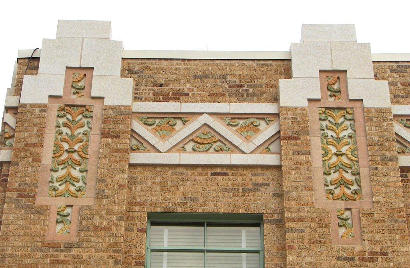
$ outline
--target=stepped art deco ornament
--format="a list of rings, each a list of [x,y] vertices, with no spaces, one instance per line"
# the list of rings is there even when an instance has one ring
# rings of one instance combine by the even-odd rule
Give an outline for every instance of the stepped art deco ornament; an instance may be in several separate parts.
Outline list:
[[[321,71],[319,75],[320,81],[321,101],[309,101],[311,153],[314,183],[314,199],[316,207],[328,208],[332,210],[332,230],[333,242],[337,244],[361,244],[359,208],[370,208],[372,204],[371,191],[369,176],[366,135],[364,124],[363,102],[349,100],[347,88],[347,74],[343,71]]]
[[[65,241],[74,241],[76,237],[80,206],[93,204],[95,195],[95,186],[97,171],[98,153],[103,102],[102,98],[91,98],[91,91],[93,72],[93,68],[67,68],[65,83],[63,91],[63,97],[49,97],[48,114],[41,173],[40,184],[36,204],[51,205],[49,223],[49,230],[46,238],[50,240]]]

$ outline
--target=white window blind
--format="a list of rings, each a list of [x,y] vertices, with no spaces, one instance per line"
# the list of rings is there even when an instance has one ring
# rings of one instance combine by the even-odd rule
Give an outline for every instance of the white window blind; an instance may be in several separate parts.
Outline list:
[[[204,228],[200,226],[151,226],[151,246],[158,247],[204,247]]]
[[[213,227],[209,226],[207,229],[207,245],[210,247],[221,247],[244,248],[260,248],[260,227]]]
[[[168,225],[163,223],[154,223],[150,225],[149,244],[149,267],[158,268],[196,267],[207,268],[258,268],[262,266],[261,262],[262,246],[260,225],[247,226],[246,224],[212,223],[204,221],[203,223],[195,223],[194,225],[173,223]]]

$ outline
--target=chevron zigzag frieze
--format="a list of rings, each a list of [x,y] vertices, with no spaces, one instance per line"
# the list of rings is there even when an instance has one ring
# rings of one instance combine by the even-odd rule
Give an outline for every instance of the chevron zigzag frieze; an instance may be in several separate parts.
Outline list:
[[[280,165],[279,119],[277,105],[272,103],[233,104],[227,103],[134,103],[133,107],[134,117],[132,121],[131,153],[130,164],[188,164],[215,165],[219,164],[246,165]],[[194,141],[199,141],[196,145]]]
[[[396,122],[392,123],[394,124],[394,129],[396,134],[403,138],[407,141],[410,142],[410,132],[408,131],[402,126],[398,123]]]
[[[132,121],[132,129],[160,151],[161,152],[166,152],[178,143],[202,126],[206,124],[240,149],[243,153],[249,154],[269,138],[279,132],[279,123],[278,121],[274,123],[257,136],[254,140],[246,142],[241,139],[230,130],[219,122],[207,114],[203,114],[197,119],[186,127],[181,130],[169,139],[164,141],[157,137],[135,120]]]

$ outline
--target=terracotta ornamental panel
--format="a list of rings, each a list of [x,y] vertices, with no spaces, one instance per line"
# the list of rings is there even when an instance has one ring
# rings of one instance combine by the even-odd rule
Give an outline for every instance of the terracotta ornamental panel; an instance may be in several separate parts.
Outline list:
[[[333,241],[339,244],[360,243],[360,228],[358,208],[372,208],[372,194],[369,176],[368,154],[362,101],[351,101],[348,96],[346,71],[320,71],[320,83],[321,101],[309,101],[310,132],[311,146],[311,155],[313,168],[314,190],[314,206],[333,209],[332,232],[334,237]]]
[[[47,239],[51,240],[68,241],[75,240],[79,217],[79,206],[94,204],[95,186],[97,173],[98,155],[103,99],[91,98],[91,92],[93,72],[93,68],[67,68],[63,93],[63,97],[49,97],[47,122],[40,176],[40,180],[36,203],[40,205],[50,205],[49,227]]]

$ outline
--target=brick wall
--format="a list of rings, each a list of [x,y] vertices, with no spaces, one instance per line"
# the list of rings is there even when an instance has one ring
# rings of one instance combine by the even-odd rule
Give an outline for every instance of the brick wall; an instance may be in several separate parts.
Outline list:
[[[23,80],[24,75],[37,75],[40,61],[39,58],[22,58],[17,61],[18,65],[16,77],[16,81],[14,91],[15,89],[15,94],[16,96],[20,96],[22,88]]]
[[[134,79],[134,101],[143,101],[206,102],[278,102],[278,95],[279,79],[291,79],[291,64],[289,60],[193,60],[123,59],[122,77],[130,77]]]
[[[201,212],[234,213],[256,213],[263,214],[264,218],[265,242],[265,259],[266,267],[285,267],[286,256],[284,234],[281,171],[279,167],[217,167],[173,166],[131,166],[129,170],[127,201],[127,224],[125,236],[127,240],[123,248],[127,248],[126,264],[132,264],[144,267],[145,255],[145,233],[147,212]]]
[[[288,267],[328,267],[332,266],[341,267],[347,265],[352,268],[357,266],[366,267],[405,267],[409,262],[407,251],[407,230],[403,196],[400,180],[392,121],[392,115],[390,109],[365,109],[365,120],[368,142],[370,173],[370,177],[373,193],[373,208],[360,210],[362,236],[363,240],[362,246],[338,246],[332,245],[330,234],[330,215],[328,210],[315,208],[313,202],[312,173],[311,166],[308,113],[306,108],[281,108],[281,129],[282,163],[287,253],[287,261]]]
[[[44,238],[47,227],[48,208],[43,206],[35,206],[35,196],[37,192],[38,180],[43,142],[43,136],[45,127],[47,110],[45,105],[20,105],[17,117],[17,123],[15,135],[15,142],[10,167],[8,184],[6,188],[2,227],[0,235],[0,262],[6,265],[15,264],[25,264],[30,263],[35,264],[44,263],[48,263],[47,258],[42,258],[49,252],[48,243],[44,242]]]
[[[410,105],[410,62],[373,62],[375,75],[375,80],[388,80],[389,84],[391,99],[392,104],[399,105]]]
[[[2,230],[0,236],[0,262],[6,265],[41,264],[55,265],[60,264],[101,266],[106,265],[113,266],[122,264],[125,215],[126,185],[128,171],[129,129],[131,114],[130,107],[106,106],[104,110],[101,138],[100,156],[95,204],[91,206],[81,208],[78,235],[78,242],[73,243],[65,242],[48,242],[44,241],[47,230],[49,207],[35,205],[35,195],[37,191],[47,109],[47,105],[20,105],[17,121],[15,146],[10,169],[10,176],[6,191]]]
[[[0,231],[1,229],[2,223],[2,219],[3,211],[5,200],[5,196],[8,180],[10,164],[9,162],[4,162],[0,163]]]
[[[330,215],[328,209],[314,208],[309,138],[309,123],[307,110],[303,108],[281,108],[281,136],[283,169],[276,167],[205,167],[183,166],[128,166],[131,107],[104,106],[95,205],[81,207],[77,243],[44,242],[48,221],[49,207],[34,205],[38,185],[39,171],[47,109],[46,105],[20,105],[17,120],[15,147],[9,170],[4,162],[1,167],[0,200],[0,214],[4,203],[0,244],[0,266],[20,265],[61,264],[100,266],[106,265],[144,267],[145,257],[147,212],[201,212],[262,213],[264,218],[266,267],[324,266],[403,267],[409,262],[407,244],[406,209],[409,216],[409,201],[404,208],[403,198],[409,200],[408,181],[409,171],[398,169],[391,113],[390,109],[365,109],[371,179],[374,201],[373,208],[360,210],[363,242],[363,246],[332,246],[330,236]],[[291,77],[290,60],[245,60],[241,61],[215,60],[167,60],[123,59],[122,77],[134,77],[134,101],[225,102],[276,102],[278,98],[278,80]],[[396,63],[374,63],[376,79],[389,79],[393,104],[409,104],[408,87],[406,83],[410,78],[405,67],[394,67]],[[20,92],[27,59],[19,59],[16,92]],[[38,59],[33,59],[26,74],[37,74]],[[397,68],[404,72],[394,72]]]
[[[404,168],[400,168],[400,173],[401,181],[403,189],[403,196],[405,204],[406,214],[408,230],[410,230],[410,168],[406,167],[407,168],[402,167]]]

